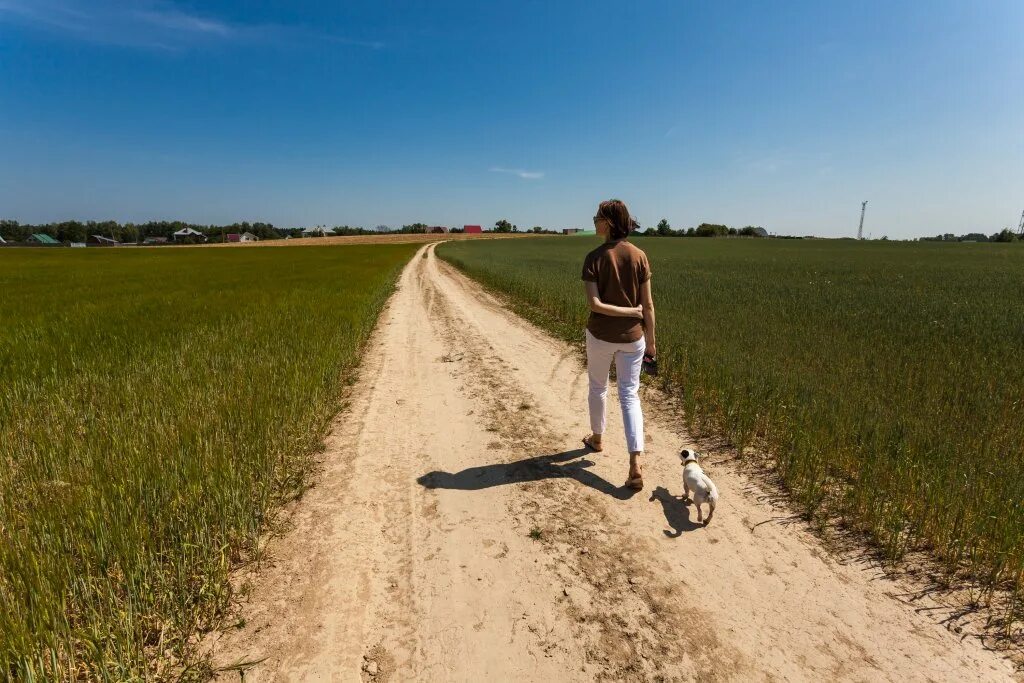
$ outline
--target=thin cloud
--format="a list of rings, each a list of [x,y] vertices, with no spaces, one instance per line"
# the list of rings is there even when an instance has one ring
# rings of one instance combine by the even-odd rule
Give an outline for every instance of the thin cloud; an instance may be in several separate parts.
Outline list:
[[[27,2],[23,0],[0,0],[0,20],[17,21],[38,26],[44,28],[73,32],[83,31],[88,19],[87,15],[66,3],[39,0],[39,2]]]
[[[791,151],[785,149],[769,150],[762,155],[756,156],[745,155],[738,159],[739,165],[743,170],[749,173],[765,175],[774,175],[783,170],[793,167],[797,160],[795,156]]]
[[[333,35],[321,35],[324,40],[344,45],[348,45],[367,48],[375,50],[379,50],[387,47],[387,43],[380,41],[375,41],[359,40]]]
[[[772,157],[751,160],[744,163],[744,168],[748,171],[753,173],[770,174],[775,174],[789,164],[788,160]]]
[[[519,169],[511,169],[499,167],[493,167],[488,170],[491,172],[511,174],[524,179],[540,179],[544,177],[545,173],[541,171],[530,171]]]
[[[833,172],[833,161],[830,153],[821,153],[807,152],[791,149],[780,148],[776,150],[766,152],[763,156],[747,156],[737,159],[739,167],[750,174],[775,175],[782,173],[790,173],[827,175]]]
[[[301,44],[309,40],[325,40],[345,45],[375,49],[385,47],[381,41],[365,41],[316,32],[302,27],[267,24],[260,25],[236,23],[212,16],[193,13],[180,8],[171,0],[0,0],[0,22],[16,23],[38,29],[66,35],[92,43],[154,49],[177,50],[214,41],[226,41],[258,43],[274,42]]]
[[[161,30],[201,34],[211,34],[221,36],[227,36],[233,33],[234,29],[224,22],[213,19],[188,14],[177,9],[170,8],[159,10],[154,9],[146,10],[138,10],[134,12],[140,21],[147,23]]]

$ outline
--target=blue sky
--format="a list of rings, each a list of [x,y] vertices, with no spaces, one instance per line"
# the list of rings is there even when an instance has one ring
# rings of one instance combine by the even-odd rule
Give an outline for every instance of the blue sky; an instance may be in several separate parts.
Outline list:
[[[900,237],[1016,227],[1024,195],[1024,2],[555,2],[327,2],[216,0],[0,0],[0,216],[30,222],[71,218],[133,220],[176,218],[204,223],[264,219],[281,225],[485,224],[506,218],[520,226],[587,227],[599,199],[622,197],[644,226],[666,216],[676,228],[707,222],[761,225],[780,234],[854,235],[862,199],[869,200],[865,232]]]

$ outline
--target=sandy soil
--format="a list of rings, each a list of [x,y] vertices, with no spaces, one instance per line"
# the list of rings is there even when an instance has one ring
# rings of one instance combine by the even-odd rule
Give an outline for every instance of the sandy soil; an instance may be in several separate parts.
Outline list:
[[[586,373],[575,351],[511,314],[476,285],[435,258],[430,244],[409,264],[375,334],[349,409],[338,418],[328,439],[318,483],[294,509],[292,530],[269,543],[270,561],[249,578],[254,589],[240,611],[244,624],[207,640],[216,666],[261,660],[247,671],[245,681],[309,680],[362,681],[451,680],[459,681],[722,680],[982,681],[1014,679],[1007,661],[943,627],[925,600],[913,607],[898,598],[907,588],[881,576],[877,569],[826,552],[813,534],[727,463],[704,462],[723,496],[712,524],[696,525],[696,513],[681,502],[682,482],[676,451],[692,442],[648,394],[647,489],[634,495],[620,487],[627,471],[618,405],[611,395],[605,452],[591,455],[577,447],[586,427]]]

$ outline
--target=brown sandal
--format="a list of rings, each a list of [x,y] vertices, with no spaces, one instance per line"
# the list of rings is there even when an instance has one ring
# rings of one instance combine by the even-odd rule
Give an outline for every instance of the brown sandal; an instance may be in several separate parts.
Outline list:
[[[602,452],[603,448],[600,446],[596,446],[591,443],[589,435],[588,437],[583,437],[582,442],[586,447],[595,452]]]
[[[638,491],[642,490],[644,487],[642,468],[637,462],[636,467],[637,475],[628,477],[624,485],[629,488]],[[631,466],[631,475],[633,470]]]

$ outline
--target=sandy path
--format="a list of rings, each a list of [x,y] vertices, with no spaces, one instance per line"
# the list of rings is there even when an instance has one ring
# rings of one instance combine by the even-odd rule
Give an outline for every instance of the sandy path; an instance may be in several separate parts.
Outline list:
[[[683,493],[676,451],[689,442],[668,417],[648,412],[647,490],[631,496],[619,486],[627,471],[617,404],[611,396],[606,452],[588,455],[575,447],[586,428],[586,375],[573,350],[512,315],[474,284],[435,258],[431,244],[407,266],[372,341],[350,408],[338,419],[328,440],[319,482],[296,507],[293,530],[270,545],[271,562],[254,578],[250,601],[241,609],[246,625],[208,640],[216,665],[260,659],[245,680],[544,680],[1011,680],[1014,672],[1002,658],[944,629],[930,613],[919,613],[894,596],[906,590],[865,566],[837,561],[799,524],[777,522],[786,512],[772,506],[751,482],[724,464],[705,464],[723,495],[712,525],[698,528],[694,513],[673,496]]]

